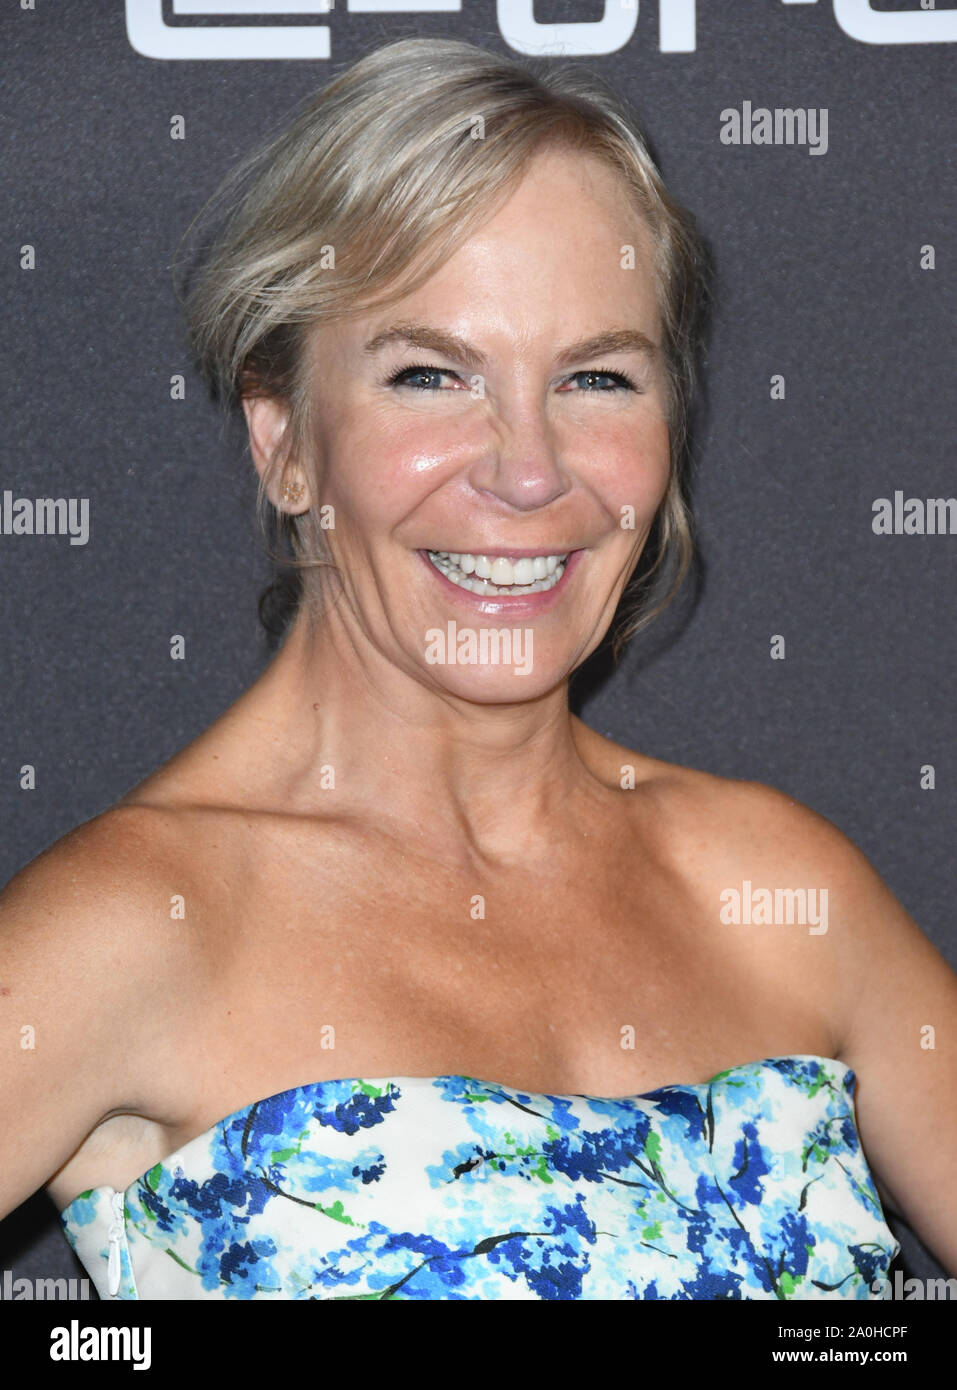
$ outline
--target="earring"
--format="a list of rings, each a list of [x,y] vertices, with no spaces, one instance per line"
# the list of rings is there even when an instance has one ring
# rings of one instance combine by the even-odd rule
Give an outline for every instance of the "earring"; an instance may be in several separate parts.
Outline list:
[[[281,490],[281,500],[285,503],[293,506],[300,503],[305,493],[305,487],[304,483],[287,480],[284,484]]]

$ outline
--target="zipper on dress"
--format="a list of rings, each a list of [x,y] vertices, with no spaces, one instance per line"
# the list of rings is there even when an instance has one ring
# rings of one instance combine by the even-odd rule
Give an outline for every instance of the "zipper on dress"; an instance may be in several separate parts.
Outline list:
[[[124,1212],[125,1194],[121,1192],[114,1192],[111,1197],[111,1220],[108,1235],[109,1240],[108,1283],[110,1297],[115,1298],[118,1292],[121,1278],[121,1243],[125,1234],[125,1217]]]

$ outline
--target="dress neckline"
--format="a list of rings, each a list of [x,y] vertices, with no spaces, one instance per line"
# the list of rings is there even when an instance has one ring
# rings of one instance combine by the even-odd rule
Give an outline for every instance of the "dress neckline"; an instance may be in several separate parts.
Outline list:
[[[720,1070],[704,1081],[692,1083],[667,1083],[640,1093],[617,1096],[600,1096],[593,1093],[538,1092],[459,1073],[451,1073],[428,1076],[391,1075],[335,1078],[288,1087],[240,1106],[158,1160],[123,1189],[124,1195],[143,1183],[156,1167],[167,1169],[172,1160],[186,1156],[191,1149],[204,1143],[221,1126],[225,1126],[260,1107],[300,1091],[355,1084],[378,1088],[389,1086],[430,1086],[447,1081],[470,1083],[483,1088],[501,1091],[525,1101],[540,1099],[564,1100],[579,1099],[626,1105],[630,1102],[651,1101],[669,1091],[706,1091],[717,1081],[735,1073],[756,1068],[774,1068],[780,1062],[812,1062],[823,1063],[840,1069],[840,1085],[852,1099],[856,1086],[856,1072],[840,1059],[816,1054],[796,1053],[775,1055],[732,1065]],[[65,1221],[73,1205],[100,1191],[111,1193],[120,1191],[105,1183],[77,1194],[58,1214]]]

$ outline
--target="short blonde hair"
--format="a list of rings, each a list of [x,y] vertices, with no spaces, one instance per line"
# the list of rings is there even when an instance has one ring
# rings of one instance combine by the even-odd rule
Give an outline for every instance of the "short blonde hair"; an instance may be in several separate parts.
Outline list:
[[[393,302],[423,282],[507,199],[533,154],[551,143],[598,156],[624,178],[651,233],[667,386],[671,460],[669,485],[646,549],[653,563],[639,564],[623,598],[623,622],[615,637],[615,653],[670,602],[686,573],[693,554],[690,512],[683,492],[688,412],[696,382],[696,352],[700,311],[706,296],[704,248],[693,217],[668,193],[634,114],[598,78],[566,60],[518,60],[491,54],[469,43],[440,39],[404,39],[378,47],[328,83],[292,119],[230,172],[186,232],[186,241],[201,218],[225,206],[227,215],[179,289],[196,366],[228,416],[246,395],[270,395],[284,400],[290,418],[275,465],[280,481],[291,458],[308,456],[311,366],[307,330],[345,315]],[[314,598],[308,573],[328,561],[316,512],[278,516],[267,501],[260,481],[259,516],[285,532],[290,565],[300,570],[303,596]]]

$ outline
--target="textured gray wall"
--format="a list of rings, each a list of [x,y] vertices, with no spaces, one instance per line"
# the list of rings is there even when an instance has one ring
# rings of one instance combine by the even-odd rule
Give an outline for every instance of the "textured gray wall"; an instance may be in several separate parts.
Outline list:
[[[916,26],[929,22],[918,3],[875,3],[871,43],[849,36],[834,13],[861,4],[738,0],[699,4],[695,50],[672,52],[655,3],[644,0],[633,37],[619,51],[586,60],[637,104],[670,186],[696,213],[715,256],[718,304],[694,443],[702,573],[673,614],[634,646],[615,675],[589,670],[582,713],[600,731],[664,759],[778,786],[828,816],[858,843],[937,946],[957,965],[952,876],[956,818],[954,601],[957,535],[874,535],[871,502],[882,495],[950,496],[954,490],[955,195],[957,14],[938,0],[939,42],[894,42],[880,22],[902,10]],[[7,368],[2,375],[2,492],[90,499],[90,540],[0,535],[3,679],[0,730],[0,881],[73,826],[98,813],[210,723],[252,681],[268,658],[255,607],[266,573],[253,525],[253,485],[187,366],[168,270],[177,238],[227,167],[303,96],[378,42],[415,33],[464,38],[510,52],[491,0],[464,0],[459,13],[373,15],[338,6],[326,20],[332,58],[302,61],[155,59],[133,51],[120,0],[36,1],[33,13],[10,1],[0,18],[6,151],[0,215]],[[42,1193],[0,1225],[0,1269],[35,1275],[80,1274]],[[828,110],[828,148],[722,144],[720,112],[743,105]],[[234,19],[178,19],[169,0],[145,0],[138,8],[217,42]],[[601,19],[603,3],[537,4],[538,22]],[[895,1224],[911,1274],[943,1273],[905,1229]],[[189,660],[169,661],[170,633],[187,635]],[[170,400],[170,376],[187,372],[186,400]],[[22,764],[37,766],[36,790],[18,789]],[[769,659],[771,635],[785,635],[787,660]],[[936,789],[920,790],[921,765],[935,765]],[[186,140],[169,139],[172,115],[185,117]],[[22,245],[36,247],[36,269],[20,269]],[[771,399],[772,375],[784,375],[786,399]],[[921,269],[921,247],[934,246],[937,268]],[[504,0],[505,23],[529,7]],[[665,17],[695,8],[660,0]]]

